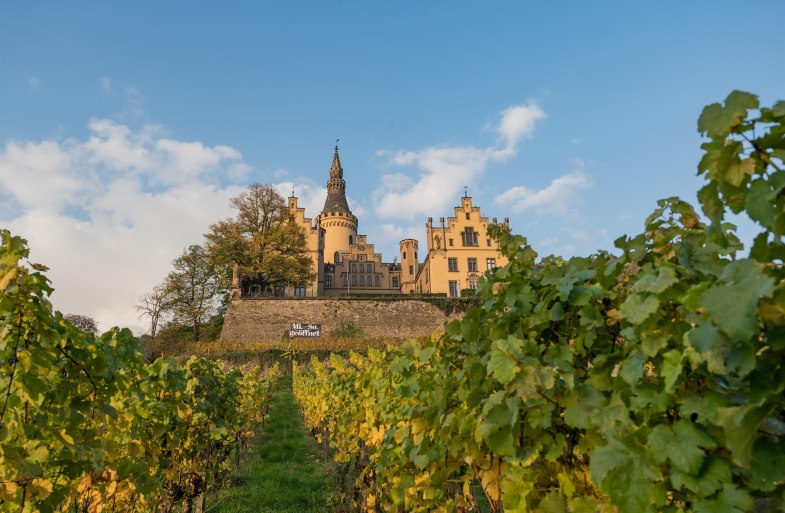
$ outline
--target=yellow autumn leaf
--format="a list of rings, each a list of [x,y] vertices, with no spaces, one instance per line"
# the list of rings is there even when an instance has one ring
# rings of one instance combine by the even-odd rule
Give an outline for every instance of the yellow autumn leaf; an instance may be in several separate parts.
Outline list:
[[[110,481],[110,482],[106,488],[105,496],[110,499],[115,492],[117,487],[117,481],[112,480],[114,481]]]
[[[16,277],[19,269],[16,267],[12,267],[9,271],[4,274],[0,280],[0,290],[4,290],[8,283]]]
[[[66,432],[65,427],[58,432],[63,440],[70,445],[74,445],[74,439]]]
[[[77,493],[82,494],[92,486],[92,479],[90,475],[87,475],[80,485],[77,488]]]
[[[385,429],[381,426],[375,428],[371,428],[368,438],[368,445],[379,447],[384,439],[385,433]]]
[[[44,499],[50,495],[53,491],[53,485],[52,481],[44,479],[36,478],[31,481],[30,485],[33,492],[37,494],[38,499]]]
[[[0,499],[7,501],[13,501],[18,490],[18,485],[14,482],[5,482],[0,485]]]
[[[482,487],[486,495],[490,500],[495,501],[500,500],[501,494],[499,469],[498,467],[481,471],[481,479]]]

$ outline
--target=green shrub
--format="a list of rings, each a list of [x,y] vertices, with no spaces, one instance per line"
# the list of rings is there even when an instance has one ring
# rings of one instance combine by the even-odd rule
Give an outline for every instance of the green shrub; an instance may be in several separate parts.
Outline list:
[[[331,331],[329,335],[330,337],[335,338],[364,339],[365,335],[364,331],[359,327],[350,322],[343,322],[336,328]]]

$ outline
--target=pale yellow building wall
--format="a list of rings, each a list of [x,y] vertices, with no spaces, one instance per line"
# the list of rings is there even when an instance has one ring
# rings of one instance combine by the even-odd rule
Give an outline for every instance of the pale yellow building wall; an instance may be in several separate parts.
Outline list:
[[[293,196],[288,198],[288,206],[295,223],[300,227],[304,235],[306,247],[311,260],[315,276],[311,282],[305,285],[306,295],[310,297],[323,295],[323,274],[324,270],[322,254],[323,254],[323,241],[318,224],[314,223],[311,218],[305,217],[305,209],[298,207],[298,198]],[[287,291],[287,295],[293,295],[295,291]]]
[[[477,281],[489,267],[500,267],[507,264],[507,259],[501,255],[497,242],[488,237],[487,230],[490,225],[496,223],[496,218],[490,223],[487,217],[482,217],[480,208],[473,206],[471,197],[463,196],[460,207],[455,207],[453,217],[441,218],[439,225],[434,226],[431,217],[426,224],[426,233],[428,252],[425,260],[415,280],[415,291],[421,293],[446,293],[450,295],[460,294],[460,290],[466,288],[476,288]],[[462,234],[467,232],[468,227],[473,233],[468,241]],[[451,291],[449,282],[455,282],[455,288]],[[454,266],[450,266],[450,259],[454,259]],[[503,222],[508,225],[508,219]]]
[[[334,256],[336,252],[341,253],[350,251],[351,244],[357,242],[357,218],[351,214],[341,213],[328,213],[317,216],[317,223],[324,231],[324,263],[334,263]]]

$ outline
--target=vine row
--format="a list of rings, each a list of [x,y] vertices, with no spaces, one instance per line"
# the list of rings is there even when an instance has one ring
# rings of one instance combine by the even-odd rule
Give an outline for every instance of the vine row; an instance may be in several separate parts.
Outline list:
[[[181,365],[171,359],[159,359],[148,365],[138,340],[126,329],[113,329],[98,338],[75,328],[53,309],[48,297],[52,290],[44,274],[47,268],[27,262],[28,252],[25,241],[2,229],[0,252],[0,512],[18,513],[52,511],[83,513],[152,511],[166,513],[176,508],[186,513],[204,508],[204,491],[228,470],[232,453],[239,459],[239,448],[246,443],[256,426],[264,421],[278,373],[276,366],[264,375],[258,366],[237,370],[203,358],[192,358]]]
[[[358,506],[367,511],[446,512],[480,511],[515,512],[712,512],[781,511],[785,506],[785,249],[785,101],[763,109],[755,95],[734,91],[723,102],[706,106],[697,124],[707,138],[698,172],[708,180],[698,193],[704,218],[689,204],[675,197],[659,201],[642,234],[616,240],[617,255],[602,252],[586,257],[540,259],[524,238],[496,228],[494,234],[510,264],[486,275],[478,290],[485,303],[427,341],[319,362],[295,367],[294,388],[308,426],[333,448],[336,460],[360,467]],[[761,231],[745,254],[727,215],[746,214]]]

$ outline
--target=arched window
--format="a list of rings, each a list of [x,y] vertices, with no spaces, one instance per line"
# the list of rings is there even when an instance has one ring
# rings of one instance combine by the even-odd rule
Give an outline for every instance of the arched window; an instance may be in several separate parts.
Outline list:
[[[349,243],[350,245],[353,244],[353,236],[351,235],[349,235]]]
[[[340,255],[338,251],[337,250],[334,254],[334,262],[335,264],[340,263]]]

